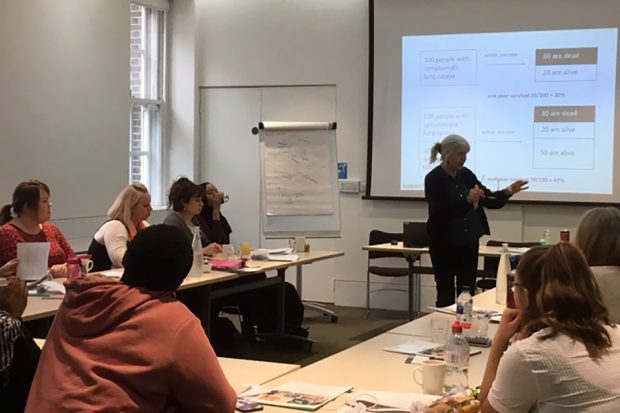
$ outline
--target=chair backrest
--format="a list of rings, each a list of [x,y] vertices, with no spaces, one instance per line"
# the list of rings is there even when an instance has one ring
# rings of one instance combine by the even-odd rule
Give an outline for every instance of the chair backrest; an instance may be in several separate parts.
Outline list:
[[[403,233],[390,233],[374,229],[370,231],[369,240],[369,245],[374,245],[378,244],[389,243],[394,240],[397,241],[403,241]],[[368,251],[368,258],[370,259],[392,257],[403,257],[402,253],[398,252],[382,252]]]
[[[428,235],[426,222],[411,222],[405,221],[403,224],[403,240],[404,246],[409,247],[428,247],[430,243],[430,240]]]
[[[499,257],[485,256],[483,262],[483,268],[486,274],[488,272],[487,278],[494,278],[494,275],[490,274],[495,274],[499,265]],[[490,240],[485,244],[488,246],[502,246],[502,244],[508,244],[509,247],[519,248],[524,247],[532,247],[540,244],[537,242],[518,242],[495,240]]]

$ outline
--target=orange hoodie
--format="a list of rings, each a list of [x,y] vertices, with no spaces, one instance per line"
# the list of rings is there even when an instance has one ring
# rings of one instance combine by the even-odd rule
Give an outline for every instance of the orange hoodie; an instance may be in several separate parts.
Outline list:
[[[142,290],[98,275],[93,275],[66,283],[67,294],[55,318],[44,347],[30,392],[26,412],[68,412],[91,411],[128,412],[199,412],[230,413],[234,411],[236,395],[226,379],[213,350],[199,322],[184,305],[166,293]]]

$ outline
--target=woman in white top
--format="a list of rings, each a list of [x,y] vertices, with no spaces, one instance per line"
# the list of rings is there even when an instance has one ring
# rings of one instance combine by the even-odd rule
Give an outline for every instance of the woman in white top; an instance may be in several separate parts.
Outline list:
[[[587,211],[580,220],[576,233],[575,243],[582,251],[596,278],[600,288],[605,305],[609,311],[611,320],[615,323],[620,323],[620,210],[615,207],[599,207]]]
[[[89,247],[89,252],[94,263],[92,271],[100,271],[112,268],[121,268],[123,258],[127,248],[127,243],[133,239],[138,232],[149,225],[147,221],[152,211],[151,198],[147,188],[142,184],[136,183],[129,185],[121,191],[107,213],[108,220],[97,230]]]
[[[482,412],[510,413],[535,411],[542,412],[620,412],[620,330],[610,320],[595,279],[581,251],[571,244],[561,243],[550,247],[535,247],[523,255],[516,270],[514,289],[516,309],[506,309],[494,338],[481,388]],[[515,343],[507,347],[514,337]]]

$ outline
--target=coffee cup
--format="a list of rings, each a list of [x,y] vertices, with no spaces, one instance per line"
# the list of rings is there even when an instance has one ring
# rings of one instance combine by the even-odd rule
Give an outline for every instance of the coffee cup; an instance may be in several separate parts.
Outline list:
[[[89,255],[85,255],[77,257],[80,259],[80,260],[82,275],[87,275],[92,269],[94,265],[94,263],[90,258],[92,257]]]
[[[423,393],[439,395],[443,393],[443,389],[445,372],[445,361],[430,359],[422,361],[421,366],[417,367],[413,370],[413,380],[423,389]]]
[[[295,250],[297,252],[304,252],[306,248],[306,240],[304,236],[297,236],[289,240],[289,246]]]

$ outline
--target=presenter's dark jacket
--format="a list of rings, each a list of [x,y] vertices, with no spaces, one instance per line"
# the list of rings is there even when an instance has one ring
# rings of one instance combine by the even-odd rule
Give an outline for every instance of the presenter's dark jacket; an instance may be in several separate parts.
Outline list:
[[[485,213],[484,208],[498,209],[504,206],[510,197],[504,190],[493,192],[483,186],[472,171],[464,167],[458,171],[455,177],[450,176],[439,164],[425,176],[425,197],[428,204],[428,214],[427,229],[431,245],[466,245],[478,242],[480,237],[485,234],[490,235],[488,220]],[[484,191],[486,197],[480,199],[479,207],[475,209],[473,205],[467,202],[467,196],[469,192],[476,184]]]

